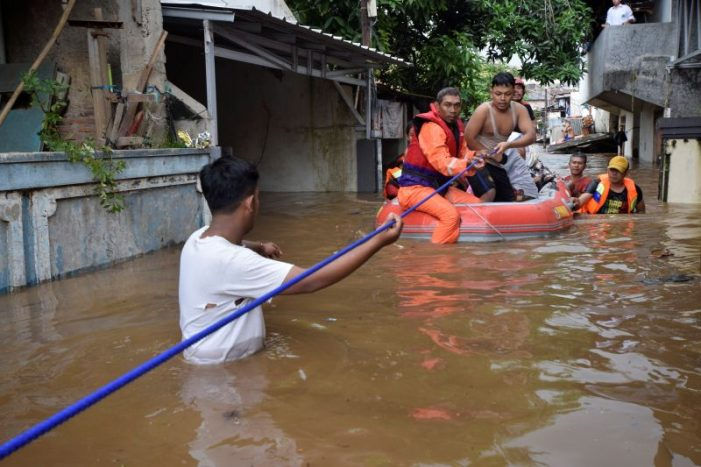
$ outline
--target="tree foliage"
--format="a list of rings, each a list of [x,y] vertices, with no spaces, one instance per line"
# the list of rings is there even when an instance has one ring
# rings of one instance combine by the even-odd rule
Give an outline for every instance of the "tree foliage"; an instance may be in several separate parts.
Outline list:
[[[584,70],[583,47],[590,35],[593,18],[593,13],[583,0],[521,0],[515,1],[493,0],[480,0],[492,13],[484,40],[487,45],[489,58],[497,59],[518,56],[522,62],[522,75],[546,85],[558,79],[562,83],[573,85],[578,82]]]
[[[517,55],[524,65],[517,73],[545,84],[558,80],[572,85],[578,81],[584,69],[582,46],[590,31],[591,13],[584,0],[378,0],[378,17],[374,25],[373,46],[408,60],[415,66],[411,68],[392,66],[381,71],[381,79],[386,84],[415,93],[431,96],[440,88],[450,84],[460,86],[470,108],[486,95],[485,74],[506,67],[502,64]],[[355,41],[361,39],[360,6],[359,0],[287,0],[288,4],[295,12],[302,23],[311,25]]]

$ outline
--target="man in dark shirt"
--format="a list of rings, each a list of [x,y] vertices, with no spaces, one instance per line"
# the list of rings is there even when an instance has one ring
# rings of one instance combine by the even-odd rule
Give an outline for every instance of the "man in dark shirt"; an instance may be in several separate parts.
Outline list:
[[[642,190],[632,179],[625,177],[628,170],[628,162],[626,158],[621,156],[615,156],[609,161],[607,173],[600,175],[598,180],[591,182],[586,191],[575,201],[575,207],[581,207],[583,213],[598,214],[645,213],[645,207]]]

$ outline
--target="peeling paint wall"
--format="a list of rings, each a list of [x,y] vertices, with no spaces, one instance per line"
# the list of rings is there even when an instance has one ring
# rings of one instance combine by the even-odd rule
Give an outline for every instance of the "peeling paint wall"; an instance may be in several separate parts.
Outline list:
[[[670,158],[669,177],[670,181],[667,194],[667,201],[674,203],[701,204],[701,141],[690,139],[672,139],[667,141],[667,151],[672,154]]]
[[[110,214],[100,206],[85,168],[68,162],[61,153],[16,153],[0,154],[0,172],[14,174],[9,179],[0,179],[0,293],[19,287],[106,265],[186,240],[189,235],[204,223],[204,199],[196,189],[197,172],[211,157],[206,150],[181,149],[169,150],[116,151],[113,157],[126,160],[128,167],[118,181],[118,190],[125,198],[125,209],[119,214]],[[55,179],[53,186],[46,183],[48,171],[63,175]]]
[[[50,258],[52,277],[59,277],[69,272],[82,270],[98,265],[110,264],[120,259],[128,258],[184,241],[199,226],[200,206],[192,182],[185,185],[168,186],[125,193],[125,211],[107,216],[96,197],[64,199],[57,204],[56,212],[49,218],[50,246]]]
[[[232,147],[235,155],[257,164],[261,173],[260,190],[282,192],[317,191],[357,191],[355,120],[330,81],[260,67],[218,58],[216,62],[220,145]],[[200,102],[206,102],[204,63],[202,49],[170,43],[166,47],[168,79]]]

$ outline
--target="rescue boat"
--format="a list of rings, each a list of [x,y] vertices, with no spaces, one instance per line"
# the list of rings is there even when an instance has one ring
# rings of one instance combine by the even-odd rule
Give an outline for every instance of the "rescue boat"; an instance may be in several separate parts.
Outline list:
[[[570,195],[561,179],[557,179],[554,186],[544,187],[539,194],[539,198],[523,202],[496,202],[490,203],[456,204],[461,220],[459,242],[484,242],[549,236],[567,229],[573,225],[573,213],[569,206]],[[432,216],[418,211],[413,211],[404,218],[402,237],[429,239],[438,221]],[[376,227],[386,222],[390,213],[401,214],[402,210],[396,198],[385,202],[378,212],[376,218]]]

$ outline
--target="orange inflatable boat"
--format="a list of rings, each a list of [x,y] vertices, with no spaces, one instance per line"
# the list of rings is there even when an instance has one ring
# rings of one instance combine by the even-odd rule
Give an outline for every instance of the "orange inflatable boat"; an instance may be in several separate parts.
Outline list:
[[[554,188],[542,190],[538,199],[521,202],[504,202],[469,204],[456,204],[461,217],[460,236],[458,241],[482,242],[547,236],[568,229],[573,223],[573,213],[568,205],[569,194],[562,180],[558,179]],[[402,237],[429,239],[436,224],[436,218],[422,212],[414,211],[405,217]],[[382,225],[391,213],[401,214],[402,211],[396,198],[394,200],[386,201],[380,209],[376,217],[376,227]]]

